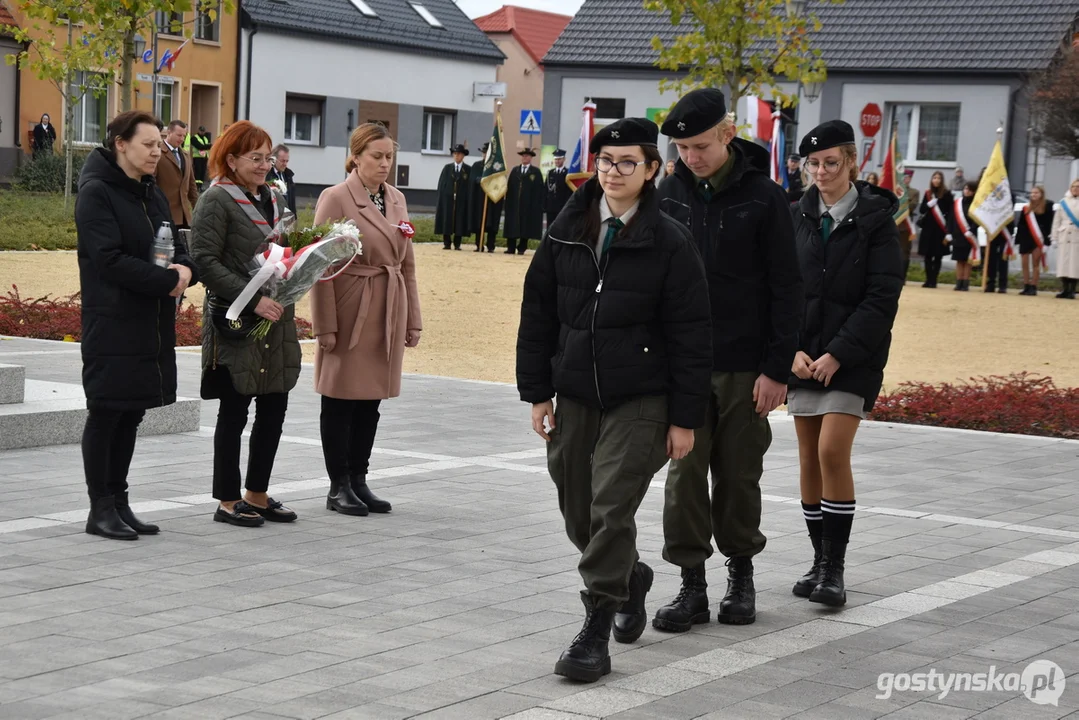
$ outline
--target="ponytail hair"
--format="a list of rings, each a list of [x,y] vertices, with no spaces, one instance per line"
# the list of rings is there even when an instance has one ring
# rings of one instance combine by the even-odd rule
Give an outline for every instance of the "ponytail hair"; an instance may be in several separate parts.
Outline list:
[[[360,125],[353,130],[349,142],[349,153],[345,163],[345,173],[351,173],[356,167],[354,156],[360,155],[371,142],[383,139],[394,140],[386,127],[380,123],[369,122]],[[394,141],[394,153],[398,151],[398,145]]]

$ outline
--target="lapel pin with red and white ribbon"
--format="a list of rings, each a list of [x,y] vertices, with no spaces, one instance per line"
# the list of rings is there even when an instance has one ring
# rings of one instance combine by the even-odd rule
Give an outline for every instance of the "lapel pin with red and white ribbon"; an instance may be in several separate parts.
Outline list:
[[[407,221],[402,221],[399,225],[395,227],[401,231],[404,236],[408,239],[412,239],[416,232],[415,227],[411,223]]]

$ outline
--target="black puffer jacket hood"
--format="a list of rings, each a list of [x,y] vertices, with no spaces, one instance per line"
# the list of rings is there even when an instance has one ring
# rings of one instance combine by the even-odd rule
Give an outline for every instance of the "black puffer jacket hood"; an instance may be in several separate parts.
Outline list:
[[[128,176],[119,165],[114,154],[105,148],[95,148],[87,158],[80,173],[78,186],[80,191],[89,183],[95,181],[103,181],[117,190],[127,192],[145,200],[150,201],[154,198],[156,186],[152,175],[145,175],[139,180],[135,180]]]

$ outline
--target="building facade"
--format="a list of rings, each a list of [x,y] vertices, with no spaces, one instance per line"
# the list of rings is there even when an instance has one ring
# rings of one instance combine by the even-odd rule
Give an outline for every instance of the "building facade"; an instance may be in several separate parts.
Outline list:
[[[286,143],[300,196],[310,201],[324,188],[344,180],[349,137],[354,127],[367,121],[384,123],[399,145],[391,180],[414,205],[433,205],[439,174],[450,158],[450,148],[459,142],[475,149],[490,137],[493,120],[493,100],[475,95],[476,85],[495,82],[498,64],[505,60],[502,53],[451,0],[369,0],[311,0],[299,7],[270,0],[244,1],[240,72],[240,115],[268,129],[275,142]]]

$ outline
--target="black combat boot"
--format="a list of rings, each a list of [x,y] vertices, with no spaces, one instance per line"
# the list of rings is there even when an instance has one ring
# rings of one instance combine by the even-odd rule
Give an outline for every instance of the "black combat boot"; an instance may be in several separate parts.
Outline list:
[[[704,564],[694,568],[683,568],[681,572],[682,586],[676,598],[669,604],[659,608],[653,622],[653,628],[670,632],[685,632],[691,629],[692,625],[708,623],[710,619],[709,605],[706,591],[707,585]]]
[[[359,516],[368,516],[368,506],[355,495],[347,477],[330,477],[330,490],[326,502],[326,508],[346,515]]]
[[[634,567],[629,579],[629,598],[614,616],[613,625],[613,635],[615,640],[620,643],[633,643],[641,636],[647,624],[647,618],[645,604],[646,594],[651,588],[654,577],[654,572],[649,566],[639,560]]]
[[[370,512],[377,513],[387,513],[391,512],[392,507],[390,503],[376,497],[366,484],[366,475],[351,475],[350,478],[351,489],[360,500],[369,508]]]
[[[753,580],[753,570],[752,559],[748,557],[733,557],[728,559],[727,564],[729,574],[727,593],[721,601],[717,620],[721,623],[739,625],[752,624],[755,620],[755,590]]]
[[[118,514],[122,521],[134,530],[140,535],[147,535],[160,533],[157,525],[142,522],[132,511],[129,505],[128,496],[127,492],[114,494],[114,503]]]
[[[794,585],[792,591],[794,595],[805,598],[809,598],[813,590],[820,582],[820,577],[822,553],[822,542],[820,537],[811,537],[811,541],[814,549],[814,556],[813,563],[809,571],[800,579]]]
[[[555,674],[582,682],[594,682],[611,672],[611,666],[608,646],[614,611],[596,608],[595,599],[582,590],[581,595],[586,611],[586,615],[583,627],[567,649],[561,655],[555,666]]]
[[[846,602],[846,596],[844,582],[845,555],[847,543],[825,538],[822,542],[822,556],[821,581],[813,590],[809,598],[810,602],[820,603],[834,607],[843,606]]]
[[[86,528],[86,533],[113,539],[128,540],[138,540],[138,533],[121,519],[116,509],[114,497],[108,496],[91,501],[91,509],[89,513]]]

